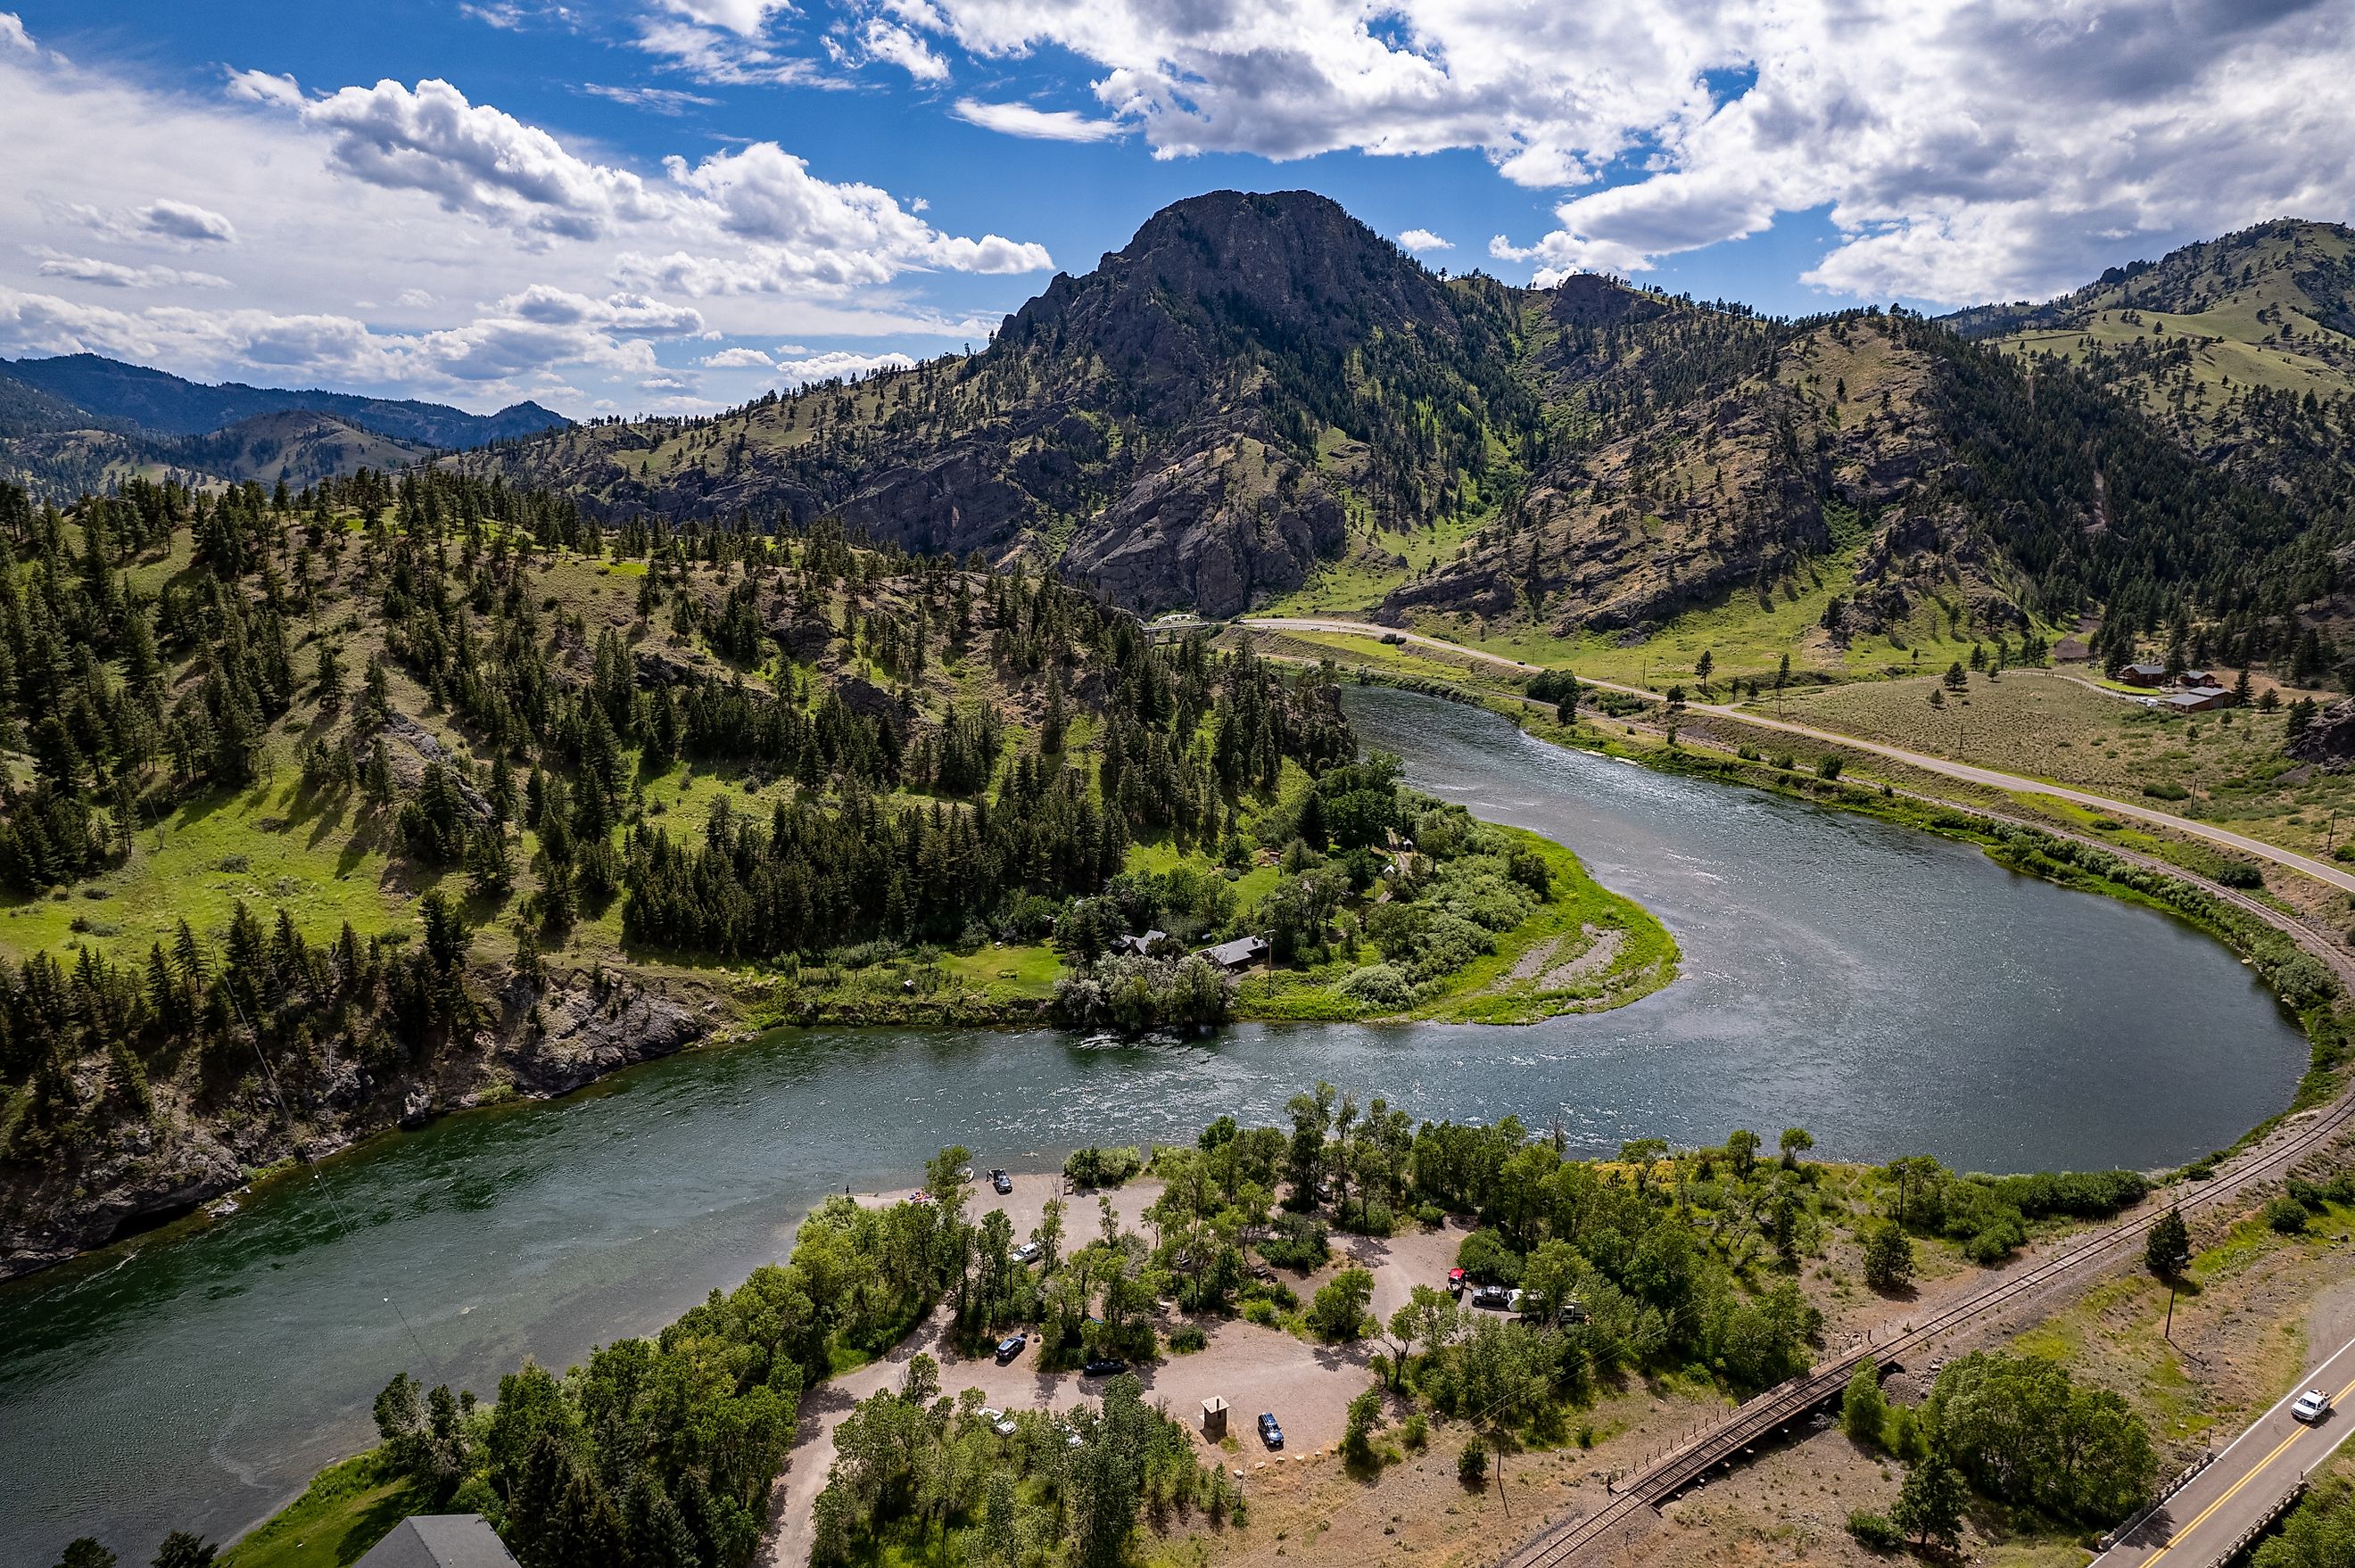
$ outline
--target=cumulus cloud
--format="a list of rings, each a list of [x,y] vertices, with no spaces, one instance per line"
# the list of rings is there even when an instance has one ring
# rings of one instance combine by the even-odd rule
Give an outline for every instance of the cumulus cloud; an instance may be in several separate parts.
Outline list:
[[[779,362],[776,367],[785,385],[800,386],[832,379],[848,379],[879,370],[911,368],[916,362],[907,355],[897,353],[865,355],[848,351],[837,350]]]
[[[772,368],[774,363],[768,355],[758,349],[747,347],[739,347],[724,349],[706,357],[699,362],[704,368],[716,369]]]
[[[231,69],[228,71],[227,91],[231,98],[279,108],[300,108],[305,101],[299,84],[291,74],[273,75],[256,69]]]
[[[0,231],[16,242],[0,253],[0,354],[97,351],[197,377],[402,391],[489,408],[554,384],[582,407],[602,396],[631,403],[674,344],[695,344],[698,357],[745,340],[979,340],[997,309],[949,317],[912,296],[904,279],[930,271],[1014,272],[1051,266],[1044,249],[997,236],[950,234],[880,187],[830,179],[768,143],[649,168],[626,167],[441,83],[362,85],[257,114],[250,93],[153,89],[131,73],[0,48]]]
[[[572,239],[594,239],[620,219],[653,219],[660,214],[637,174],[589,162],[568,152],[555,137],[490,105],[474,105],[449,82],[427,78],[412,89],[388,79],[370,88],[347,87],[303,109],[303,123],[328,136],[330,160],[342,171],[368,183],[426,191],[449,210],[506,221]]]
[[[1841,293],[1957,301],[2044,293],[2082,280],[2132,238],[2152,249],[2286,212],[2340,219],[2355,208],[2355,96],[2343,89],[2355,59],[2355,5],[2349,0],[1864,0],[1830,7],[1758,0],[1589,0],[1577,5],[1464,5],[1450,0],[1224,0],[1213,6],[1146,0],[909,0],[893,10],[907,25],[987,59],[1068,50],[1099,68],[1090,84],[1107,112],[1139,129],[1158,156],[1242,152],[1284,160],[1347,148],[1381,155],[1477,148],[1509,181],[1562,192],[1550,232],[1497,240],[1492,254],[1534,263],[1541,278],[1579,268],[1640,271],[1664,256],[1762,232],[1784,214],[1826,209],[1841,238],[1807,278]]]
[[[952,111],[955,117],[989,130],[1019,137],[1072,142],[1093,142],[1122,135],[1126,128],[1116,119],[1091,118],[1071,111],[1043,111],[1024,103],[986,101],[968,97],[957,100]]]
[[[13,13],[0,12],[0,50],[23,54],[37,54],[37,47],[30,37],[18,16]]]
[[[900,67],[914,80],[922,82],[944,82],[951,73],[947,63],[916,35],[906,28],[879,17],[868,19],[859,38],[867,58]]]
[[[1419,253],[1454,249],[1452,242],[1427,229],[1412,228],[1401,232],[1398,237],[1398,243],[1408,251]]]

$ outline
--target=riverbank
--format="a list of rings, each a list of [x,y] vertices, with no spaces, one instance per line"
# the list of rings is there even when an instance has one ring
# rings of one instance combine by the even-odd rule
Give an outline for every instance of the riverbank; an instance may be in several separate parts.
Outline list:
[[[229,1224],[159,1234],[0,1291],[0,1419],[20,1488],[0,1531],[0,1559],[51,1560],[63,1539],[91,1531],[136,1547],[177,1526],[229,1536],[297,1491],[317,1468],[374,1438],[368,1402],[400,1367],[486,1394],[526,1349],[559,1368],[620,1336],[647,1335],[790,1246],[794,1220],[826,1193],[903,1183],[941,1144],[965,1144],[980,1164],[1038,1168],[1078,1144],[1186,1143],[1220,1110],[1247,1125],[1285,1125],[1289,1097],[1321,1078],[1431,1116],[1491,1124],[1516,1113],[1591,1154],[1646,1135],[1707,1147],[1735,1126],[1808,1125],[1828,1159],[1874,1160],[1929,1152],[1958,1169],[2178,1166],[2229,1141],[2291,1099],[2307,1049],[2246,967],[2182,923],[2006,872],[1968,846],[1538,744],[1481,712],[1374,691],[1360,712],[1371,744],[1401,751],[1418,788],[1581,848],[1594,878],[1654,911],[1688,955],[1679,981],[1632,1007],[1513,1029],[1426,1024],[1237,1025],[1213,1037],[1161,1036],[1133,1043],[1055,1032],[787,1029],[731,1048],[694,1051],[607,1078],[555,1107],[517,1102],[439,1121],[259,1191]]]
[[[1403,673],[1382,661],[1360,656],[1343,660],[1360,680],[1462,702],[1497,713],[1533,738],[1561,748],[1627,762],[1654,771],[1740,785],[1974,845],[2006,868],[2068,887],[2162,911],[2220,940],[2254,968],[2298,1022],[2310,1045],[2309,1067],[2286,1113],[2326,1103],[2345,1088],[2355,1052],[2355,955],[2315,923],[2311,895],[2302,910],[2259,880],[2257,896],[2218,880],[2231,866],[2210,847],[2133,832],[2124,824],[2044,796],[2046,806],[2109,830],[2107,837],[1962,800],[1923,784],[1956,782],[1895,765],[1867,741],[1844,746],[1828,735],[1810,757],[1765,747],[1788,738],[1743,724],[1743,716],[1718,708],[1697,713],[1658,703],[1614,702],[1607,718],[1559,722],[1554,705],[1497,683]],[[2278,1122],[2279,1113],[2248,1130],[2231,1147],[2242,1147]],[[1321,641],[1296,645],[1329,659],[1336,647]],[[1305,656],[1283,651],[1281,634],[1267,657]]]

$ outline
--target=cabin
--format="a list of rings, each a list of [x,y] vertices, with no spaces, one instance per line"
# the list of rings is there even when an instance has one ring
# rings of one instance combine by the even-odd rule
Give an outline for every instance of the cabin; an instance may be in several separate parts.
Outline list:
[[[2203,711],[2229,705],[2233,700],[2231,691],[2212,684],[2183,688],[2169,694],[2162,700],[2165,707],[2171,711],[2181,712]]]
[[[1250,935],[1200,950],[1199,955],[1231,974],[1242,972],[1265,959],[1269,950],[1268,944],[1259,936]]]
[[[1129,954],[1140,956],[1148,956],[1155,945],[1168,939],[1168,933],[1158,929],[1151,929],[1139,935],[1124,935],[1115,939],[1112,945],[1114,952]]]
[[[412,1516],[400,1521],[387,1536],[357,1561],[357,1568],[517,1568],[515,1561],[494,1531],[479,1514]]]
[[[2121,667],[2115,677],[2119,683],[2144,688],[2157,688],[2165,681],[2167,673],[2163,665],[2145,663],[2133,663]]]

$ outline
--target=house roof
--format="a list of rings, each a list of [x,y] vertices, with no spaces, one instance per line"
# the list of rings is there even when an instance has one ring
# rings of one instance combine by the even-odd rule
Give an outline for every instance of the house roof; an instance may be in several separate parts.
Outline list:
[[[1115,945],[1140,955],[1146,954],[1155,944],[1166,939],[1168,933],[1159,929],[1150,929],[1140,935],[1124,935],[1117,939]]]
[[[2122,673],[2129,673],[2162,677],[2166,674],[2164,665],[2137,662],[2123,667]]]
[[[358,1561],[358,1568],[516,1568],[515,1561],[488,1524],[477,1514],[413,1516],[404,1520]]]
[[[1252,962],[1266,951],[1267,944],[1260,937],[1249,935],[1205,949],[1205,955],[1223,965]]]

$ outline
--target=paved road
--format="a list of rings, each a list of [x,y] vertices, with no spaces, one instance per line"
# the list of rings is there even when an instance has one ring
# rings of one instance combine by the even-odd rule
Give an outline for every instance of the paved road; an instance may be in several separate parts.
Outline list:
[[[1688,703],[1688,710],[1880,755],[1934,773],[2006,791],[2035,793],[2097,809],[2112,816],[2130,818],[2169,828],[2293,869],[2343,891],[2355,891],[2355,873],[2232,830],[2117,798],[1903,749],[1724,705]],[[1398,635],[1410,644],[1433,648],[1522,673],[1534,673],[1542,667],[1417,634],[1345,619],[1287,618],[1246,618],[1238,624],[1255,628],[1280,631],[1316,631],[1375,636]],[[1658,699],[1658,692],[1581,677],[1581,684]]]
[[[2094,1568],[2143,1568],[2164,1562],[2170,1568],[2212,1568],[2234,1552],[2247,1534],[2273,1515],[2307,1471],[2319,1466],[2355,1426],[2355,1412],[2341,1408],[2313,1427],[2296,1421],[2288,1412],[2296,1396],[2308,1388],[2321,1388],[2342,1408],[2355,1394],[2355,1340],[2350,1340],[2313,1371],[2123,1541],[2094,1560]]]

